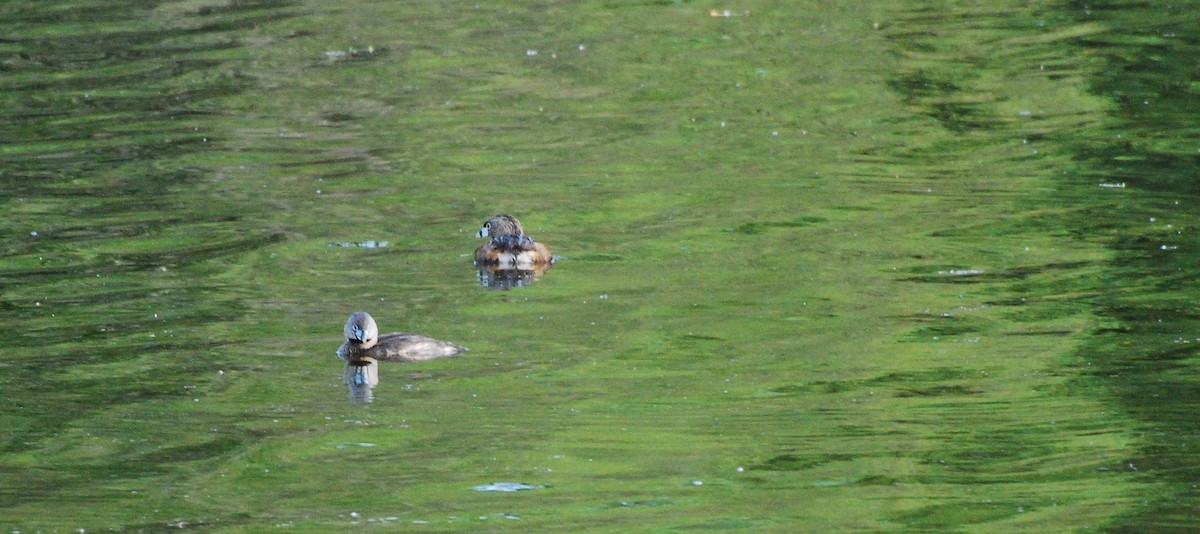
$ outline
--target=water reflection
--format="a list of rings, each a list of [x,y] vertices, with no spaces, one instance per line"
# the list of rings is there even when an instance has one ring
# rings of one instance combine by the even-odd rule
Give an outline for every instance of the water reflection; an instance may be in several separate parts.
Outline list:
[[[343,368],[343,379],[349,390],[350,401],[368,403],[373,402],[373,388],[378,385],[378,363],[372,360],[359,360],[352,362],[348,362]]]
[[[930,3],[925,17],[880,16],[893,49],[885,51],[858,9],[819,14],[830,31],[776,32],[787,12],[714,20],[689,5],[592,6],[605,32],[579,32],[554,9],[514,17],[508,8],[416,9],[406,3],[296,4],[297,20],[284,26],[266,19],[287,5],[268,1],[104,4],[90,0],[0,6],[13,26],[6,40],[1,204],[11,208],[0,310],[8,318],[0,381],[12,402],[0,409],[5,450],[0,507],[26,531],[183,528],[345,530],[349,503],[368,514],[401,514],[437,529],[488,530],[497,497],[470,484],[542,472],[561,495],[530,510],[524,531],[594,521],[597,496],[622,509],[603,518],[615,530],[1064,530],[1129,509],[1127,525],[1194,524],[1197,385],[1193,304],[1194,155],[1163,150],[1194,145],[1194,42],[1164,35],[1187,34],[1189,12],[1163,9],[1171,24],[1151,24],[1149,7],[1115,3],[1104,24],[1062,25],[1069,4],[1015,4],[1007,11]],[[439,216],[442,229],[471,208],[465,190],[487,199],[513,186],[478,177],[522,175],[521,190],[563,214],[558,227],[610,217],[621,247],[575,259],[608,263],[593,289],[635,279],[611,302],[536,296],[519,304],[456,280],[417,280],[431,257],[463,245],[433,231],[405,235],[403,248],[375,240],[325,244],[353,225]],[[464,398],[423,399],[419,410],[358,410],[309,387],[328,371],[328,310],[378,304],[401,293],[413,312],[455,309],[488,353]],[[1096,130],[1108,107],[1076,104],[1091,71],[1073,67],[1104,57],[1117,64],[1100,90],[1118,95],[1131,124]],[[379,378],[375,357],[346,361],[342,375],[353,400],[370,403]],[[484,288],[529,286],[550,267],[478,269]],[[551,46],[542,29],[588,38],[588,54],[526,56],[524,46]],[[890,94],[876,102],[877,78],[857,75],[875,56],[902,63]],[[180,29],[142,32],[150,4]],[[329,445],[366,439],[405,446],[348,452]],[[1097,257],[1072,245],[1098,241],[1121,257]],[[835,35],[855,48],[847,57],[822,39]],[[89,514],[63,512],[60,502],[88,502]],[[352,33],[392,53],[347,43]],[[1132,222],[1170,216],[1175,228]],[[1162,494],[1136,493],[1135,476]],[[741,135],[781,127],[779,137]],[[1078,131],[1076,151],[1060,142]],[[1083,338],[1078,354],[1060,348]]]
[[[1115,405],[1138,419],[1136,449],[1113,462],[1109,472],[1127,474],[1148,482],[1138,506],[1107,527],[1110,532],[1195,531],[1200,500],[1195,483],[1200,471],[1195,450],[1200,434],[1195,420],[1200,401],[1195,345],[1200,324],[1194,305],[1200,298],[1194,281],[1200,255],[1193,229],[1200,225],[1194,208],[1200,195],[1196,178],[1197,133],[1195,63],[1200,44],[1192,35],[1200,16],[1191,4],[1169,5],[1092,4],[1080,18],[1120,29],[1091,37],[1085,44],[1102,53],[1108,62],[1093,80],[1093,91],[1109,99],[1117,108],[1103,128],[1081,129],[1069,137],[1080,165],[1077,173],[1121,193],[1108,202],[1095,203],[1078,212],[1074,227],[1078,235],[1105,236],[1114,256],[1089,303],[1109,323],[1080,348],[1077,355],[1081,376],[1076,379],[1077,387],[1095,386]]]
[[[480,283],[484,288],[500,290],[505,290],[517,287],[522,287],[531,285],[536,281],[547,271],[551,268],[552,264],[547,263],[532,266],[528,269],[508,269],[493,265],[492,266],[476,265],[478,275]]]
[[[37,490],[3,495],[4,507],[86,491],[97,479],[113,482],[172,471],[184,460],[221,455],[241,444],[237,433],[180,436],[160,422],[175,401],[184,399],[190,409],[204,404],[197,390],[255,366],[229,357],[228,349],[238,335],[226,326],[249,309],[231,279],[217,279],[238,260],[284,240],[283,235],[246,222],[247,209],[232,197],[208,197],[203,186],[215,138],[205,121],[217,115],[215,99],[241,94],[253,81],[216,67],[241,44],[233,35],[290,17],[283,1],[236,2],[208,11],[180,13],[168,28],[154,23],[161,3],[45,2],[0,4],[0,18],[6,21],[0,97],[0,206],[7,208],[10,233],[3,238],[0,345],[4,350],[0,381],[10,402],[0,408],[0,447],[10,454],[37,449],[42,466],[6,459],[5,479],[38,483]],[[71,442],[78,428],[87,428],[84,441],[103,434],[126,444],[83,456]],[[206,416],[192,410],[188,421],[200,427]]]
[[[964,306],[919,318],[909,341],[941,340],[986,348],[990,332],[1000,332],[1007,358],[1037,346],[1035,340],[1083,338],[1081,345],[1048,373],[1073,377],[1060,387],[1049,380],[1038,389],[1055,394],[1011,404],[1004,411],[1024,424],[1019,428],[999,423],[986,429],[977,420],[944,439],[933,461],[960,472],[958,482],[1014,463],[1045,466],[1026,471],[1059,482],[1075,479],[1087,484],[1078,497],[1102,502],[1102,493],[1124,485],[1122,498],[1140,505],[1096,528],[1111,531],[1194,531],[1198,499],[1194,483],[1200,468],[1190,451],[1196,442],[1195,419],[1198,385],[1193,345],[1197,328],[1195,285],[1182,280],[1193,276],[1198,259],[1189,228],[1195,228],[1195,114],[1196,90],[1180,80],[1194,79],[1195,39],[1180,38],[1180,29],[1196,25],[1194,9],[1101,2],[1071,10],[1019,10],[1002,17],[970,10],[956,15],[939,8],[913,18],[941,28],[936,39],[897,32],[896,45],[910,57],[890,85],[917,112],[959,135],[957,143],[942,142],[925,151],[909,148],[903,158],[970,151],[974,157],[989,150],[1030,174],[1054,169],[1044,182],[1056,188],[1042,200],[1025,196],[1031,207],[1015,224],[990,221],[988,230],[963,224],[931,235],[963,244],[1000,235],[1017,236],[1026,258],[1010,266],[976,271],[973,264],[928,265],[905,281],[954,287],[956,293],[977,285],[992,293],[981,306]],[[1012,496],[1008,507],[935,504],[898,516],[906,525],[933,529],[1011,519],[1024,503]],[[991,393],[962,379],[916,387],[908,380],[897,386],[895,397],[915,402],[952,394],[962,406]],[[1033,262],[1037,235],[1070,236],[1070,241],[1107,246],[1110,255],[1072,261],[1066,248]],[[965,54],[956,37],[986,32],[1004,61],[991,64],[994,53]],[[1071,78],[1089,79],[1077,93],[1057,95],[1054,106],[1042,107],[1034,96]],[[1069,399],[1100,400],[1102,409],[1081,410],[1066,403]],[[1073,434],[1090,436],[1071,455],[1061,453]],[[985,312],[1003,309],[1010,320],[1004,330]],[[1016,150],[996,150],[1005,138],[1021,140]],[[1072,206],[1067,212],[1048,216],[1038,208]],[[1030,27],[1042,28],[1043,42],[1028,41]],[[1122,435],[1122,442],[1107,444],[1091,436]],[[1052,158],[1036,148],[1044,142],[1059,152]],[[1073,319],[1090,316],[1101,319],[1075,326]],[[1021,406],[1035,406],[1037,411],[1016,417]],[[1071,431],[1043,432],[1039,423]],[[1064,505],[1061,493],[1043,501]],[[1029,488],[1021,498],[1046,490]]]

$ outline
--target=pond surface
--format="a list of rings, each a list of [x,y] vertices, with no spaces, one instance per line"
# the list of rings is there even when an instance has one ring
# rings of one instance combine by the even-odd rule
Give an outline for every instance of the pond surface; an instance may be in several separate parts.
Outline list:
[[[0,200],[7,214],[0,238],[0,386],[0,525],[12,531],[336,531],[370,525],[430,531],[952,531],[957,532],[1188,531],[1199,521],[1200,371],[1193,346],[1200,341],[1197,161],[1200,157],[1198,5],[1106,2],[628,2],[546,3],[239,1],[76,1],[10,2],[0,6]],[[468,346],[462,357],[411,364],[380,363],[373,403],[352,403],[335,354],[347,314],[369,310],[384,331],[414,332]],[[490,290],[470,262],[485,218],[512,212],[560,258],[551,270]]]

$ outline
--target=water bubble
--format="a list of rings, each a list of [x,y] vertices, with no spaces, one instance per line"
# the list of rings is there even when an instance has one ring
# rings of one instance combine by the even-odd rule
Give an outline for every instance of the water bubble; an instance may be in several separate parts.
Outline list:
[[[528,490],[541,489],[545,487],[541,485],[527,484],[515,482],[492,482],[494,483],[474,486],[472,490],[483,492],[512,492]]]

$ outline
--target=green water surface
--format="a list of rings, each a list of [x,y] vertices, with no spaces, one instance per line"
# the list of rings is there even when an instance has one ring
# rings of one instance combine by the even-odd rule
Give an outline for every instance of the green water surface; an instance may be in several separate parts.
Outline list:
[[[104,2],[67,0],[0,3],[0,323],[0,528],[22,532],[206,530],[336,532],[365,528],[420,531],[1187,532],[1200,523],[1200,375],[1193,345],[1200,341],[1197,162],[1200,157],[1200,6],[1194,2],[745,2],[718,5],[690,1],[502,2],[211,0]],[[368,310],[385,330],[415,332],[469,346],[463,357],[408,365],[383,363],[373,404],[350,403],[336,356],[345,317]],[[501,211],[520,216],[528,233],[553,247],[560,261],[531,286],[499,291],[483,288],[470,261],[480,223]]]

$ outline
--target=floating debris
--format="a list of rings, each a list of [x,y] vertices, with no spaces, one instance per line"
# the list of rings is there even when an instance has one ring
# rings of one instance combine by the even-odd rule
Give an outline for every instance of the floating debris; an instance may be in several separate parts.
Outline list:
[[[335,443],[335,448],[340,449],[344,449],[348,447],[375,447],[377,444],[369,442],[349,443],[341,442],[339,443]]]
[[[525,490],[542,489],[546,486],[540,485],[534,485],[512,482],[495,482],[490,484],[474,486],[472,489],[483,492],[513,492]]]
[[[751,11],[735,12],[727,9],[721,10],[714,9],[710,11],[709,16],[716,18],[725,18],[741,16],[748,16]]]
[[[368,46],[364,48],[351,47],[346,50],[334,50],[326,51],[324,54],[327,59],[335,61],[353,58],[360,58],[372,56],[379,52],[382,52],[383,48],[377,48],[373,46]]]
[[[329,246],[348,248],[368,248],[366,249],[382,248],[390,246],[390,242],[386,241],[381,241],[367,240],[369,241],[355,242],[335,242],[329,243]]]
[[[964,269],[960,270],[938,271],[937,274],[943,276],[976,276],[980,275],[985,274],[985,271],[976,269]]]
[[[1126,188],[1126,182],[1120,182],[1118,183],[1101,183],[1097,185],[1102,188],[1113,188],[1122,189]]]

